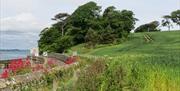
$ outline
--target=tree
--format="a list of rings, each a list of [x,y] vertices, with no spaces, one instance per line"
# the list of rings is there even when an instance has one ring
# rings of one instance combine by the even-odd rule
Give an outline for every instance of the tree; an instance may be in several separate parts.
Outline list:
[[[52,28],[47,28],[43,29],[39,36],[40,36],[40,38],[38,42],[39,50],[40,48],[40,53],[42,53],[44,51],[50,52],[55,50],[55,48],[51,45],[56,42],[57,39],[61,37],[60,32],[56,27],[50,27]]]
[[[109,24],[109,26],[105,27],[107,28],[101,29],[101,32],[100,30],[98,34],[99,36],[99,43],[102,44],[107,44],[112,43],[118,38],[118,34],[116,34],[112,28],[110,26]]]
[[[126,10],[121,10],[123,11],[115,10],[117,9],[113,6],[109,6],[111,7],[106,8],[103,14],[104,20],[105,20],[105,24],[103,25],[107,25],[103,27],[107,28],[105,27],[110,26],[113,30],[114,28],[115,34],[116,32],[119,36],[120,39],[122,37],[122,33],[125,31],[129,33],[130,33],[130,31],[134,28],[135,22],[135,21],[138,19],[134,18],[134,13],[132,11]]]
[[[171,27],[172,27],[171,20],[171,16],[167,15],[163,16],[164,19],[162,21],[162,26],[167,27],[168,27],[169,32]]]
[[[69,22],[70,26],[68,30],[68,33],[66,33],[72,36],[75,36],[73,38],[75,44],[84,43],[85,41],[85,37],[87,32],[89,28],[94,27],[91,25],[96,25],[94,24],[97,20],[97,19],[100,15],[101,8],[100,6],[96,6],[98,5],[94,2],[89,2],[79,7],[74,11],[70,17],[70,21]]]
[[[85,37],[86,43],[88,43],[88,47],[89,46],[94,48],[98,42],[99,38],[98,40],[98,33],[91,28],[90,28],[87,33]]]
[[[64,28],[67,23],[67,19],[70,15],[66,13],[60,13],[56,15],[55,14],[54,18],[51,19],[54,20],[55,20],[59,22],[61,27],[62,35],[63,37],[64,33]]]
[[[70,36],[64,35],[64,36],[57,39],[56,42],[55,42],[52,44],[55,49],[55,50],[52,51],[54,52],[61,53],[66,52],[64,51],[73,45],[72,37]]]
[[[159,26],[159,22],[157,21],[152,21],[152,22],[145,24],[141,25],[135,29],[135,32],[147,32],[160,31],[156,28]]]
[[[83,43],[87,43],[88,45],[93,47],[97,44],[106,44],[113,43],[122,38],[127,38],[127,37],[130,32],[134,27],[136,19],[133,12],[128,10],[121,10],[123,11],[118,10],[113,6],[111,6],[105,9],[105,10],[101,15],[101,7],[99,6],[94,2],[89,2],[85,4],[80,6],[70,15],[66,13],[59,13],[52,18],[52,20],[56,20],[57,22],[50,27],[43,30],[42,31],[40,35],[40,39],[38,42],[39,47],[41,52],[45,51],[52,52],[62,52],[72,46]]]
[[[148,32],[151,31],[160,31],[156,28],[161,24],[157,21],[153,21],[149,23],[148,26]]]
[[[116,8],[113,6],[109,6],[111,7],[107,7],[104,12],[103,15],[103,17],[107,17],[111,16],[112,13],[113,15],[113,11],[114,12]]]
[[[175,10],[177,11],[173,11],[171,14],[171,20],[180,27],[180,10]]]

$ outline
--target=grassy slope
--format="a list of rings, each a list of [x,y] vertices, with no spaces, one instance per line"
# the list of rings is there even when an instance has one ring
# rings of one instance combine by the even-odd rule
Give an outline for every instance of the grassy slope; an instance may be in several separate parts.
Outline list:
[[[180,89],[179,85],[177,84],[180,84],[180,31],[175,31],[171,32],[158,32],[148,33],[152,37],[154,41],[150,43],[145,42],[143,35],[147,33],[136,33],[131,35],[130,36],[129,40],[125,42],[118,45],[106,46],[101,47],[94,49],[87,49],[82,46],[84,45],[79,45],[75,47],[72,48],[72,50],[77,50],[79,54],[85,54],[89,55],[100,56],[107,55],[111,57],[117,57],[118,55],[119,59],[115,58],[108,62],[109,67],[108,68],[112,74],[117,70],[118,65],[121,65],[126,70],[128,82],[132,83],[134,84],[130,87],[133,88],[138,89],[142,91],[179,91]],[[101,90],[106,88],[108,87],[104,87],[109,84],[105,82],[104,83],[102,87],[101,85]],[[112,79],[119,80],[114,77],[110,78]],[[132,70],[137,70],[133,73]]]
[[[78,53],[82,54],[84,53],[92,55],[101,55],[99,56],[106,55],[112,56],[127,55],[142,55],[146,54],[149,55],[161,55],[176,54],[180,53],[180,31],[175,31],[171,32],[155,32],[149,33],[154,40],[153,42],[149,43],[145,42],[143,35],[148,33],[139,33],[131,34],[129,40],[124,43],[117,45],[110,46],[106,46],[94,49],[87,49],[82,46],[84,45],[80,45],[72,48],[74,50],[78,50]]]
[[[180,85],[179,87],[180,81],[180,31],[174,31],[172,32],[158,32],[148,33],[155,40],[149,43],[145,42],[143,35],[147,33],[140,33],[131,34],[128,41],[122,43],[117,45],[99,45],[94,49],[89,49],[85,48],[83,44],[76,46],[72,47],[71,50],[77,50],[80,57],[77,64],[65,70],[59,71],[59,74],[55,74],[59,77],[56,79],[57,87],[57,91],[180,91]],[[48,75],[47,84],[46,83],[42,87],[38,85],[36,86],[22,91],[48,91],[52,90],[53,86],[53,80],[56,75]],[[93,57],[98,56],[97,59]]]

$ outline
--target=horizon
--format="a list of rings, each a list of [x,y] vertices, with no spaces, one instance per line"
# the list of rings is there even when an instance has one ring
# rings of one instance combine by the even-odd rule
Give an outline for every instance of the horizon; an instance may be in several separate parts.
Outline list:
[[[0,49],[0,51],[5,50],[5,51],[8,50],[21,50],[19,51],[24,50],[31,50],[29,49]]]

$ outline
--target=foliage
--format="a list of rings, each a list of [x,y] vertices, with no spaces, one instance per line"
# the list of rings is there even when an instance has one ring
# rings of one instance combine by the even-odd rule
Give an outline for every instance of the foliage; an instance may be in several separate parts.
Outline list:
[[[46,72],[52,68],[57,66],[58,64],[57,60],[51,59],[53,58],[48,58],[46,67],[45,68],[43,64],[36,64],[32,65],[30,62],[30,59],[28,58],[24,60],[25,59],[18,58],[20,59],[12,59],[8,65],[8,67],[4,68],[2,74],[0,74],[0,78],[7,78],[12,76],[21,75],[26,74],[24,73],[29,73],[33,72],[40,71]]]
[[[43,51],[52,52],[57,52],[61,53],[63,52],[70,47],[81,43],[87,43],[88,46],[92,46],[93,47],[97,44],[107,44],[115,42],[120,39],[123,38],[127,38],[127,37],[130,32],[134,27],[136,19],[134,17],[133,11],[125,10],[119,11],[121,10],[117,10],[112,6],[108,7],[101,15],[101,7],[99,6],[94,2],[89,2],[85,4],[80,6],[70,15],[66,13],[60,13],[56,15],[53,19],[54,20],[58,20],[60,21],[54,24],[49,28],[44,29],[40,34],[40,39],[38,43],[40,50],[41,54]]]
[[[163,20],[162,21],[162,26],[164,26],[168,27],[169,32],[170,30],[170,29],[172,26],[171,20],[171,16],[167,15],[166,15],[162,17],[165,19]]]
[[[143,37],[144,33],[137,33],[133,34],[129,40],[118,45],[108,46],[104,45],[103,47],[97,47],[94,49],[87,49],[90,51],[82,52],[79,57],[80,57],[75,65],[71,65],[70,68],[56,72],[61,74],[57,80],[59,83],[58,87],[58,91],[85,91],[83,90],[92,91],[169,91],[179,91],[180,77],[179,78],[180,72],[180,58],[178,54],[180,53],[179,33],[180,31],[174,31],[172,32],[152,32],[148,33],[154,40],[153,42],[149,43],[144,42]],[[52,81],[56,76],[52,74],[48,79],[49,84],[41,88],[45,88],[50,87],[47,91],[52,89]],[[85,50],[81,44],[73,48],[79,47],[79,50]],[[80,52],[82,51],[77,51]]]
[[[131,36],[130,40],[118,45],[109,46],[106,46],[90,50],[82,53],[82,56],[87,59],[91,58],[91,60],[93,60],[104,59],[102,64],[106,63],[106,69],[99,74],[95,74],[91,76],[87,76],[88,74],[96,72],[96,70],[100,68],[93,67],[97,69],[90,68],[94,70],[92,71],[86,70],[93,65],[96,65],[94,64],[88,64],[87,68],[84,72],[83,69],[81,73],[80,72],[80,77],[81,81],[74,81],[75,84],[79,84],[78,88],[81,84],[82,86],[81,90],[82,89],[93,89],[88,87],[90,86],[97,87],[95,91],[167,91],[165,90],[174,91],[179,91],[180,89],[179,87],[180,81],[179,75],[180,71],[180,58],[178,54],[180,54],[179,39],[179,33],[180,31],[174,31],[170,32],[151,32],[147,34],[151,35],[154,40],[152,43],[148,43],[144,42],[143,37],[144,33],[136,33]],[[92,82],[96,81],[96,83],[92,85],[91,82],[94,83]],[[82,50],[82,46],[78,46],[81,48],[78,50]],[[81,51],[77,52],[81,53]],[[76,48],[78,47],[77,45]],[[85,60],[88,61],[90,60]],[[81,83],[78,82],[83,82]],[[102,84],[100,85],[97,84]]]
[[[170,15],[164,15],[163,18],[162,22],[162,26],[167,27],[168,27],[169,32],[170,30],[170,28],[174,26],[173,25],[172,23],[174,23],[179,26],[180,26],[180,10],[174,10],[176,11],[172,11]]]
[[[101,86],[101,91],[123,91],[123,90],[126,86],[127,84],[125,82],[125,76],[127,75],[125,71],[121,66],[122,65],[116,64],[114,64],[112,68],[112,66],[109,66],[108,70],[106,70],[104,74],[103,79],[104,80],[102,85]]]
[[[156,28],[159,26],[159,22],[157,21],[152,21],[152,22],[145,24],[141,25],[135,29],[135,32],[151,32],[158,31],[160,30]]]
[[[85,39],[88,45],[89,46],[94,48],[95,46],[98,42],[98,33],[92,29],[90,28],[87,33],[85,37]]]
[[[175,10],[177,11],[173,11],[171,14],[171,20],[175,23],[180,26],[180,10]]]
[[[101,30],[101,32],[100,30],[98,36],[99,34],[99,44],[108,44],[112,43],[117,40],[118,36],[118,33],[117,35],[114,31],[113,33],[114,30],[109,26],[105,27],[107,28]]]
[[[39,47],[41,54],[43,50],[44,51],[49,51],[47,52],[55,51],[55,47],[51,44],[57,43],[54,41],[58,41],[56,40],[59,39],[61,35],[60,36],[60,31],[56,28],[54,27],[50,27],[52,28],[45,28],[40,34],[40,40],[38,42]]]
[[[10,63],[9,62],[8,67],[3,69],[3,73],[1,75],[0,73],[0,78],[7,78],[12,75],[22,74],[26,73],[31,72],[30,65],[30,61],[28,58],[24,61],[21,59],[12,59]]]
[[[102,85],[101,81],[101,77],[102,73],[106,70],[106,65],[104,60],[98,60],[94,62],[88,67],[83,71],[79,74],[81,75],[79,76],[77,81],[75,87],[77,91],[81,91],[86,89],[86,91],[98,91],[98,88],[99,90],[101,83]]]
[[[71,36],[66,36],[65,34],[65,36],[58,38],[52,45],[54,49],[53,51],[52,49],[52,52],[61,53],[65,51],[64,49],[66,49],[72,46],[73,45],[72,38]]]

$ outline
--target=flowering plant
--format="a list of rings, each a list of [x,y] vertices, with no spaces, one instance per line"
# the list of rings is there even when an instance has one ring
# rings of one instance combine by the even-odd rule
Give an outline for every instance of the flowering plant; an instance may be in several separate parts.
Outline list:
[[[25,59],[20,58],[18,59],[12,59],[8,65],[8,66],[4,68],[2,74],[0,74],[0,78],[7,78],[11,75],[23,74],[25,73],[39,71],[48,72],[49,70],[50,69],[56,66],[58,66],[59,63],[57,62],[59,61],[53,58],[48,58],[46,66],[45,66],[42,64],[36,64],[32,66],[29,58],[28,57]],[[76,62],[76,57],[74,56],[72,56],[68,58],[65,62],[65,64],[71,64],[75,62]]]

